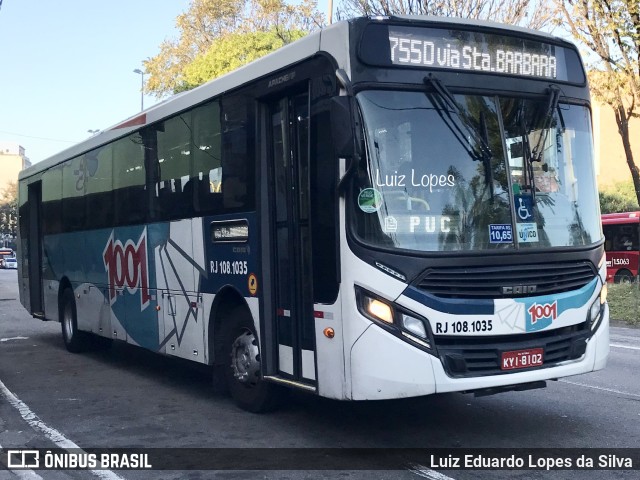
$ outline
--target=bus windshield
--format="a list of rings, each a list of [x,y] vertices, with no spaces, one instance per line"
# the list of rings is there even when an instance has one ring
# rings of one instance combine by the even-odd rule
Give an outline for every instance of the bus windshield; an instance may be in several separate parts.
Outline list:
[[[434,89],[425,92],[365,91],[357,95],[364,123],[367,159],[360,164],[355,194],[355,225],[358,238],[371,246],[422,251],[472,251],[476,250],[583,246],[601,239],[593,164],[592,140],[589,113],[587,107],[557,103],[557,98],[534,100],[508,97],[448,94],[448,90]]]

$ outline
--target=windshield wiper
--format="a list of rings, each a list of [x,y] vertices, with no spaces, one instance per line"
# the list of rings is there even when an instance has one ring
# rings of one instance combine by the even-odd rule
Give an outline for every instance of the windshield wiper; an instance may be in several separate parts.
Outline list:
[[[481,138],[483,142],[487,147],[488,154],[483,155],[483,161],[485,177],[485,184],[490,187],[491,203],[494,199],[493,176],[493,172],[491,164],[491,160],[492,156],[491,152],[488,146],[488,129],[486,119],[486,115],[484,111],[480,111],[480,128]]]
[[[553,116],[558,106],[560,95],[560,89],[554,85],[549,86],[549,94],[547,108],[543,118],[542,129],[543,134],[539,135],[538,140],[531,153],[531,162],[541,162],[542,160],[543,148],[547,140]]]
[[[442,82],[431,73],[423,79],[425,84],[431,85],[437,95],[434,104],[440,111],[444,112],[450,120],[454,122],[453,128],[463,135],[463,139],[465,133],[474,139],[475,145],[473,145],[467,140],[472,152],[472,158],[475,160],[481,160],[492,157],[492,153],[487,141],[478,130],[471,126],[466,113],[462,107],[457,103],[454,96]],[[460,121],[456,123],[451,114],[452,110]],[[475,151],[479,147],[480,152]]]
[[[488,131],[484,112],[480,112],[480,131],[472,126],[469,116],[463,108],[458,104],[453,95],[443,83],[434,74],[430,74],[424,78],[424,83],[431,86],[434,92],[426,92],[444,122],[473,160],[483,162],[485,173],[485,183],[490,188],[492,201],[494,196],[493,187],[493,178],[491,166],[492,153],[488,143]],[[457,121],[451,113],[455,114]],[[469,139],[473,139],[473,144]]]
[[[533,166],[533,162],[541,162],[542,160],[544,149],[549,133],[554,114],[558,107],[560,95],[560,89],[554,85],[550,85],[547,106],[541,122],[540,132],[536,143],[532,150],[529,140],[529,136],[534,127],[530,128],[527,126],[523,104],[520,107],[520,123],[522,131],[523,157],[525,172],[525,187],[529,190],[535,205],[535,190],[536,190]]]

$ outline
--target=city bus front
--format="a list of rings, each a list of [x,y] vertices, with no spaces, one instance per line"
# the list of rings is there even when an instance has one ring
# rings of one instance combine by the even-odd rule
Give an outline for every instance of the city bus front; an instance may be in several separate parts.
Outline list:
[[[354,288],[343,296],[344,331],[349,397],[355,399],[393,398],[451,391],[491,392],[540,387],[545,381],[604,368],[608,354],[608,311],[605,280],[606,271],[593,160],[593,146],[588,89],[582,65],[574,46],[550,37],[540,37],[523,30],[501,30],[489,25],[440,23],[394,18],[355,23],[351,78],[361,139],[344,200],[346,226],[342,256],[343,288]]]

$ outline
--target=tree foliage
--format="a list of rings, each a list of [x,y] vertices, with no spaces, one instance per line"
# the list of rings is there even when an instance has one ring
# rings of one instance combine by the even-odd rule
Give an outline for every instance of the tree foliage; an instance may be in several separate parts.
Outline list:
[[[282,0],[192,0],[189,10],[177,17],[176,24],[180,38],[166,40],[162,43],[158,54],[144,62],[145,70],[149,75],[145,87],[146,91],[159,97],[191,88],[227,72],[297,39],[323,24],[324,18],[317,10],[317,0],[290,1]]]
[[[640,118],[640,2],[636,0],[554,0],[559,11],[558,22],[563,23],[575,38],[590,50],[592,60],[588,62],[590,69],[589,78],[591,90],[595,97],[611,106],[615,114],[616,121],[625,152],[627,163],[631,173],[637,202],[640,203],[640,172],[635,162],[630,140],[629,121],[633,118]]]
[[[524,26],[535,29],[541,29],[552,24],[552,13],[549,8],[544,8],[545,0],[341,0],[338,9],[338,18],[346,18],[362,15],[430,15],[490,20],[502,23]]]
[[[196,57],[194,61],[185,67],[183,72],[184,80],[183,89],[189,89],[202,84],[211,79],[221,76],[265,55],[285,45],[284,39],[274,30],[264,32],[260,31],[241,33],[231,33],[215,41],[212,47],[205,53]],[[304,36],[304,32],[298,31],[288,31],[291,41]]]
[[[601,213],[617,213],[635,211],[639,209],[639,205],[637,199],[633,183],[630,181],[626,182],[619,182],[610,187],[601,189],[599,193]]]
[[[0,234],[15,237],[16,234],[18,213],[17,210],[17,182],[13,181],[8,183],[6,187],[0,192]]]

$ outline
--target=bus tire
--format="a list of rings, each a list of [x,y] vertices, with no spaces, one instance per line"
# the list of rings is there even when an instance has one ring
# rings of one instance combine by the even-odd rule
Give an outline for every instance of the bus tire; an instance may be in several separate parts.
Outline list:
[[[614,279],[614,283],[618,283],[627,284],[633,283],[634,279],[634,277],[630,271],[626,270],[620,270],[615,274]]]
[[[61,323],[62,335],[65,346],[68,351],[74,353],[79,353],[85,350],[87,345],[87,334],[78,330],[77,325],[77,315],[75,301],[72,289],[68,288],[64,290],[62,297],[61,316]]]
[[[277,408],[281,399],[282,391],[277,385],[265,381],[261,373],[260,355],[258,341],[251,317],[245,308],[237,307],[231,311],[229,326],[224,336],[224,344],[225,348],[223,354],[225,379],[231,397],[240,408],[255,413],[267,412]]]

